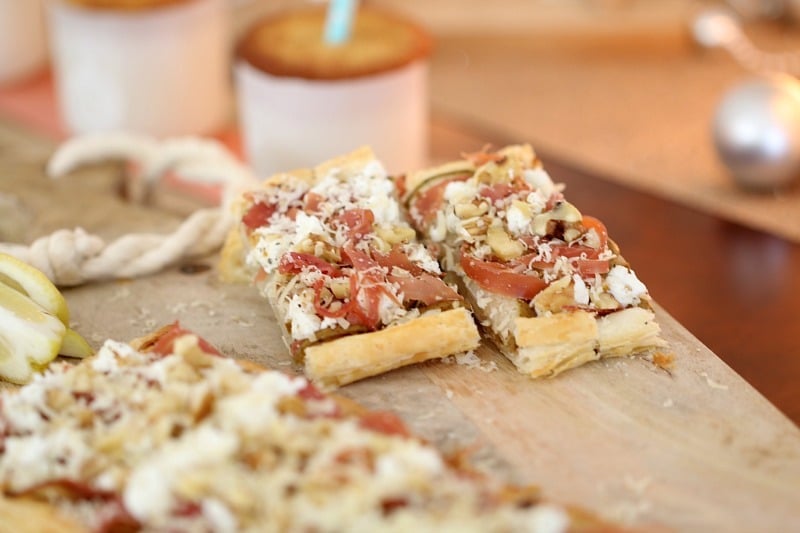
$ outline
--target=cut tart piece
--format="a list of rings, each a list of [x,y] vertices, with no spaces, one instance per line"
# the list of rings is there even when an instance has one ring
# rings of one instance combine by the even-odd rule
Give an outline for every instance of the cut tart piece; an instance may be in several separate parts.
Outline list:
[[[539,531],[544,532],[610,530],[585,513],[542,501],[535,490],[508,485],[470,470],[462,460],[444,458],[436,448],[411,435],[400,419],[390,413],[369,411],[347,399],[324,395],[305,379],[224,358],[198,337],[174,325],[131,345],[107,340],[97,355],[75,366],[57,362],[42,378],[18,391],[3,391],[0,401],[0,531],[205,531],[214,532],[299,531]]]
[[[514,363],[520,372],[536,377],[554,375],[592,360],[647,352],[663,346],[647,289],[622,256],[602,222],[581,212],[565,198],[561,187],[554,184],[529,145],[515,145],[493,152],[466,155],[463,160],[405,175],[397,182],[412,222],[429,243],[439,245],[443,267],[458,276],[461,292],[469,301],[476,316],[503,353]]]
[[[235,208],[240,223],[231,234],[222,254],[221,271],[226,279],[251,277],[271,304],[292,354],[304,364],[306,375],[322,387],[334,387],[409,364],[470,350],[478,346],[480,337],[469,311],[457,291],[443,280],[438,261],[416,237],[415,231],[402,219],[394,185],[369,148],[363,148],[347,155],[324,163],[314,168],[269,177],[260,189],[246,193]]]

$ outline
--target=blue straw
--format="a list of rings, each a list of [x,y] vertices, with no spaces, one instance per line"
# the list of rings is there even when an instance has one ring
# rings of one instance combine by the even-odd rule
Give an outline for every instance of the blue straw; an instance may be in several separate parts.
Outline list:
[[[330,0],[326,19],[324,40],[328,45],[337,45],[345,43],[350,37],[353,19],[355,15],[357,0]]]

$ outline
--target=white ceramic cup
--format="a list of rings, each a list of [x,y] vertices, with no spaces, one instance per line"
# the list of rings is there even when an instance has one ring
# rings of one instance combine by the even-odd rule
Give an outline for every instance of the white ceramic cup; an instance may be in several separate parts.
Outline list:
[[[47,47],[45,37],[41,0],[0,0],[0,84],[14,82],[32,74],[44,66],[47,58]]]
[[[427,162],[429,109],[428,100],[428,59],[431,39],[424,30],[411,21],[380,10],[361,8],[354,22],[352,36],[342,45],[325,44],[322,33],[324,10],[308,7],[275,14],[256,23],[237,45],[235,73],[239,118],[246,158],[259,176],[265,177],[278,172],[310,167],[368,144],[391,174],[424,167]]]
[[[62,116],[69,131],[77,134],[124,130],[160,136],[213,133],[224,125],[230,114],[230,71],[229,14],[226,0],[193,0],[156,8],[134,11],[80,7],[63,0],[49,0],[49,19],[58,94]]]
[[[236,76],[240,123],[247,159],[259,175],[265,177],[277,172],[310,166],[365,145],[371,146],[389,172],[395,173],[424,167],[427,161],[428,131],[427,67],[426,61],[418,61],[402,68],[385,73],[349,80],[312,80],[272,76],[242,61],[236,67]]]

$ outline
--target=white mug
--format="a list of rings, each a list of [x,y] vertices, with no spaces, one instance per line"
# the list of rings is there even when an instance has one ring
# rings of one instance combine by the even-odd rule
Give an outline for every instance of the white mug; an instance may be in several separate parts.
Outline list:
[[[230,57],[228,4],[225,0],[193,0],[142,10],[128,10],[82,7],[65,0],[49,0],[49,17],[57,91],[62,116],[70,132],[78,134],[120,130],[132,131],[163,137],[176,135],[213,133],[223,126],[230,114]]]
[[[351,40],[343,46],[325,44],[320,31],[322,10],[312,7],[275,14],[254,25],[237,46],[235,72],[239,118],[246,158],[259,176],[265,177],[277,172],[313,166],[320,162],[351,151],[363,145],[369,145],[391,174],[426,166],[428,145],[428,58],[431,37],[413,22],[376,10],[360,9]]]
[[[41,0],[0,0],[0,84],[14,82],[34,73],[45,65],[47,57],[47,47],[45,37]]]
[[[277,172],[310,166],[365,145],[370,145],[390,173],[397,173],[424,167],[427,163],[428,132],[427,61],[418,61],[402,68],[377,75],[349,80],[310,80],[272,76],[244,62],[236,66],[237,91],[239,100],[239,117],[247,160],[260,176],[265,177]]]

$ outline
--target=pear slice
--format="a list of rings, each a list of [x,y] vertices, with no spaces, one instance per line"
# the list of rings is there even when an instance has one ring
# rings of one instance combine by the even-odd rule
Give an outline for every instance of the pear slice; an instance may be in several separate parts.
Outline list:
[[[0,378],[19,384],[27,383],[32,379],[34,372],[44,367],[57,356],[67,329],[58,317],[46,311],[32,300],[4,283],[0,283]]]
[[[67,328],[58,354],[66,357],[83,358],[88,357],[94,354],[94,351],[84,338],[74,330]]]
[[[69,326],[69,312],[65,298],[51,281],[41,271],[10,255],[0,253],[0,281],[27,296],[47,312],[57,317],[65,326]]]

